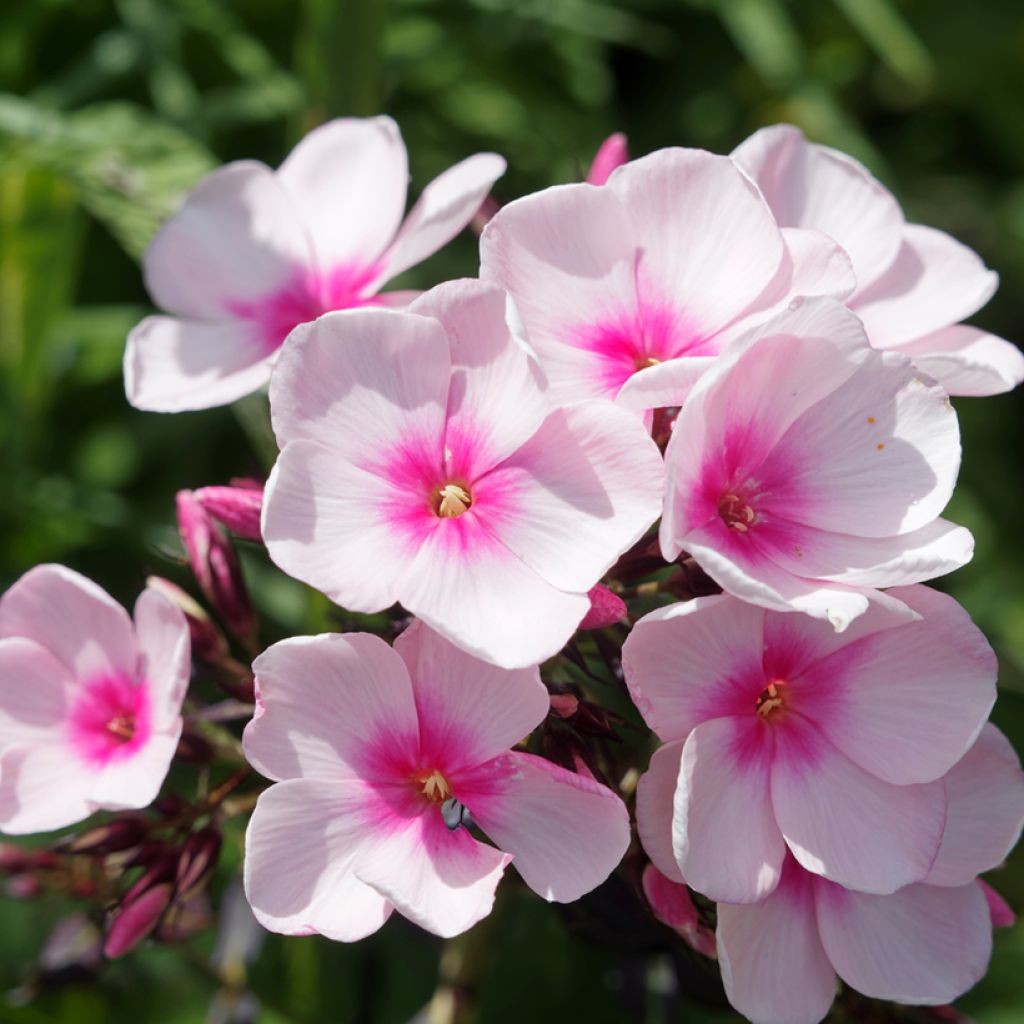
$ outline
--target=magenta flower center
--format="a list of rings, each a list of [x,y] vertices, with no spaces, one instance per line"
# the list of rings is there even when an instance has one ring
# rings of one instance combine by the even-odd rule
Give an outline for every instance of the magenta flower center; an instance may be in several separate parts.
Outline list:
[[[428,801],[434,803],[441,803],[453,796],[450,784],[441,772],[436,769],[426,774],[417,776],[414,781],[421,795]]]
[[[451,518],[459,516],[466,512],[473,502],[468,487],[453,482],[449,482],[436,490],[433,495],[432,506],[435,514],[442,518]]]
[[[755,709],[758,716],[765,720],[778,713],[786,704],[786,685],[780,680],[776,680],[769,683],[761,692],[755,701]]]
[[[70,737],[73,748],[86,763],[100,767],[111,761],[131,755],[145,743],[151,732],[151,711],[148,690],[145,683],[136,681],[124,674],[99,675],[85,683],[77,695],[69,716]]]
[[[757,520],[756,512],[746,497],[732,493],[725,493],[718,499],[718,514],[728,528],[744,534]]]

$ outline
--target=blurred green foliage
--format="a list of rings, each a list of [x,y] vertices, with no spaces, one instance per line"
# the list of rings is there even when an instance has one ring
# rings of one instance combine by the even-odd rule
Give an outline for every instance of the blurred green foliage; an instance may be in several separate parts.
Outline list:
[[[785,120],[865,160],[900,197],[910,217],[952,231],[1002,274],[1002,291],[975,321],[1007,338],[1024,339],[1024,11],[1018,0],[628,0],[6,0],[0,13],[0,589],[37,561],[66,561],[128,601],[151,571],[186,581],[176,557],[173,492],[265,469],[265,454],[251,439],[261,414],[258,404],[167,418],[133,411],[124,401],[119,368],[126,331],[149,309],[136,260],[159,223],[201,175],[219,162],[246,157],[277,164],[306,129],[334,115],[389,113],[399,121],[410,151],[414,193],[444,167],[479,149],[503,152],[511,167],[496,189],[501,200],[582,176],[600,140],[624,129],[636,154],[674,143],[727,151],[762,124]],[[635,903],[612,892],[588,910],[558,912],[507,884],[495,916],[473,934],[481,1021],[733,1021],[711,976],[662,936],[658,950],[629,945]],[[1000,654],[1002,695],[995,719],[1024,750],[1024,549],[1018,537],[1024,500],[1020,395],[959,402],[966,459],[950,515],[975,530],[976,561],[944,583],[985,628]],[[318,939],[267,939],[250,976],[267,1021],[409,1021],[435,988],[440,945],[396,918],[376,938],[350,949]],[[152,947],[106,970],[100,983],[45,993],[36,1002],[0,1001],[0,1022],[201,1021],[219,984],[208,965],[209,942],[193,948]],[[243,554],[270,639],[331,626],[331,609],[270,568],[255,548]],[[1024,925],[999,935],[992,972],[962,1004],[979,1022],[1014,1024],[1024,1019]],[[23,984],[47,932],[67,905],[0,903],[0,987]],[[415,288],[476,272],[475,242],[468,234],[407,277]],[[1024,908],[1024,856],[1019,852],[995,881],[1016,908]],[[669,956],[698,998],[680,1000],[663,981]],[[223,878],[240,859],[240,835],[234,835]]]

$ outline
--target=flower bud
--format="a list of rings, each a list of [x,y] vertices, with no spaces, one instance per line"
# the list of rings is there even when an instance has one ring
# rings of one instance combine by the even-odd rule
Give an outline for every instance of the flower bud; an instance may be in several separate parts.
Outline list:
[[[176,500],[179,531],[193,572],[204,594],[230,631],[241,639],[251,638],[255,628],[255,619],[237,556],[229,540],[196,499],[194,492],[184,490],[178,492]]]
[[[550,699],[550,713],[559,718],[564,719],[570,719],[577,713],[580,701],[578,697],[571,692],[551,694]]]
[[[594,158],[586,178],[587,183],[594,185],[603,185],[614,170],[629,160],[627,137],[622,133],[614,133],[601,144]]]
[[[173,893],[173,886],[168,882],[164,882],[146,890],[130,901],[124,900],[109,922],[103,949],[104,955],[111,960],[125,955],[152,932],[169,906]]]
[[[129,889],[121,901],[122,906],[135,902],[143,893],[158,885],[171,880],[175,875],[176,859],[173,854],[164,854],[158,859],[154,860],[148,868],[142,875]]]
[[[147,587],[155,589],[165,596],[183,612],[189,627],[192,653],[197,660],[207,663],[217,664],[228,652],[227,643],[222,633],[203,608],[186,591],[162,577],[151,576],[146,579]]]
[[[187,897],[202,888],[210,878],[216,868],[222,842],[220,833],[215,828],[205,827],[189,835],[180,853],[176,868],[176,889],[180,897]]]
[[[141,818],[128,816],[114,819],[105,823],[77,834],[64,837],[54,844],[54,851],[67,854],[81,854],[98,857],[132,848],[140,844],[147,834],[147,827]]]
[[[580,623],[578,628],[585,630],[602,628],[621,621],[627,615],[627,607],[624,601],[607,587],[601,584],[597,584],[587,593],[590,600],[590,608]]]
[[[1013,910],[996,890],[982,879],[977,880],[985,896],[989,909],[993,927],[998,928],[1012,927],[1017,920]]]
[[[212,486],[201,488],[193,492],[195,498],[207,513],[238,536],[251,540],[261,541],[260,519],[263,496],[263,485],[251,480],[238,480],[231,486]]]
[[[641,881],[644,894],[656,918],[676,932],[695,951],[705,956],[716,958],[716,946],[714,933],[701,922],[687,886],[673,881],[660,872],[652,863],[644,868]]]

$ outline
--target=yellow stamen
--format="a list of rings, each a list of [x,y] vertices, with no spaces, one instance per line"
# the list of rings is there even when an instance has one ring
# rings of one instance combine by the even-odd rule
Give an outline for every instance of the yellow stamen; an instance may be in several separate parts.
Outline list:
[[[131,739],[134,734],[134,721],[133,717],[126,715],[121,715],[110,720],[106,725],[106,730],[116,736],[123,739]]]
[[[449,518],[459,516],[466,512],[472,503],[470,493],[458,484],[450,483],[440,489],[437,496],[436,513],[439,517]]]
[[[448,782],[440,772],[436,770],[418,780],[421,785],[421,792],[429,801],[440,803],[448,799],[451,795],[451,788]]]
[[[784,704],[783,693],[784,687],[782,683],[778,682],[770,682],[758,697],[755,705],[757,714],[763,718],[766,718],[775,710]]]

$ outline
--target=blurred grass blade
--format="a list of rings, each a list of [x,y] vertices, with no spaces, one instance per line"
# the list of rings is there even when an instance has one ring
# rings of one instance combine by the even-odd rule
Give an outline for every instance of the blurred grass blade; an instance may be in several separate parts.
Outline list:
[[[890,0],[833,0],[837,6],[890,70],[909,84],[921,89],[929,88],[934,72],[932,59],[924,45]]]
[[[766,83],[775,87],[787,87],[800,77],[804,63],[803,46],[792,21],[781,0],[717,0],[712,6],[739,50]]]

